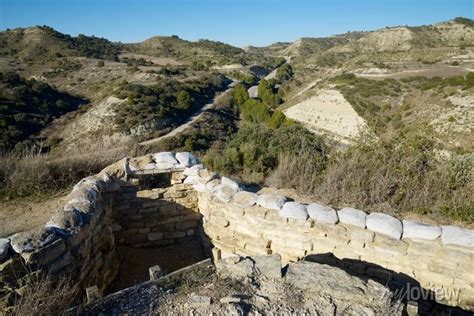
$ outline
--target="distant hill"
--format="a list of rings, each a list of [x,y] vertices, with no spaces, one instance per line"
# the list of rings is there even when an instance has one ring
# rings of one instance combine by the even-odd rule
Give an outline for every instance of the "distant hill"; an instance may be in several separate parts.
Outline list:
[[[168,37],[166,36],[156,36],[139,43],[131,44],[127,44],[127,49],[134,52],[151,56],[162,57],[170,57],[178,60],[191,62],[196,61],[204,62],[214,60],[221,64],[240,62],[245,59],[245,50],[221,42],[202,39],[195,42],[185,40],[175,36]]]
[[[121,50],[123,45],[118,43],[113,43],[105,39],[92,36],[81,35],[74,37],[58,32],[52,28],[45,26],[38,26],[29,28],[19,28],[0,32],[0,56],[7,56],[16,57],[26,61],[30,61],[50,59],[67,56],[79,56],[112,60],[116,60]]]
[[[413,27],[407,26],[390,27],[368,32],[351,32],[344,34],[321,38],[301,38],[290,44],[276,44],[263,48],[252,48],[248,51],[264,51],[275,55],[292,57],[295,63],[313,64],[332,66],[355,57],[357,61],[386,61],[391,59],[395,61],[416,61],[425,58],[430,62],[448,55],[456,50],[463,49],[474,45],[474,21],[466,18],[457,18],[453,20],[432,25],[418,26]],[[427,50],[431,51],[426,55]]]

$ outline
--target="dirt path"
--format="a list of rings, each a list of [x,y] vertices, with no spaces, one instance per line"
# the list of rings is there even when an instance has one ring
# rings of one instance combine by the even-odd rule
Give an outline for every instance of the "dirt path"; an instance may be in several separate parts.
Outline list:
[[[188,128],[192,124],[200,118],[204,112],[214,107],[219,97],[227,93],[232,89],[236,82],[234,80],[228,87],[225,91],[217,93],[210,103],[207,104],[202,107],[185,121],[183,124],[174,129],[168,133],[159,137],[155,138],[139,143],[139,145],[149,145],[160,141],[167,138],[172,137],[182,132]]]

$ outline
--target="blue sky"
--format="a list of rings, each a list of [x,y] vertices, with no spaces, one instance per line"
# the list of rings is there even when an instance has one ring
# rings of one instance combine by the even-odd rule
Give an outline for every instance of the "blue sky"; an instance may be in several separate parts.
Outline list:
[[[51,26],[61,32],[73,35],[82,34],[104,37],[114,41],[131,42],[138,42],[155,35],[176,35],[189,40],[204,38],[223,41],[237,46],[254,45],[262,46],[278,41],[293,41],[300,37],[319,37],[359,30],[370,30],[388,26],[429,24],[451,19],[457,16],[474,18],[474,0],[362,0],[358,1],[342,0],[327,1],[309,0],[201,0],[44,0],[0,0],[0,29],[44,25]]]

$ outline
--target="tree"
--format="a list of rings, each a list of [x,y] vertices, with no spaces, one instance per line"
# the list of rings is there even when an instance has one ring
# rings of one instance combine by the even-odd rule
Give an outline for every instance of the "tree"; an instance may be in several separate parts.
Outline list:
[[[188,92],[184,90],[182,90],[178,93],[177,98],[177,108],[184,110],[188,110],[191,106],[191,98]]]
[[[233,98],[234,104],[238,105],[239,106],[243,105],[249,98],[249,95],[247,89],[241,84],[237,84],[234,89]]]

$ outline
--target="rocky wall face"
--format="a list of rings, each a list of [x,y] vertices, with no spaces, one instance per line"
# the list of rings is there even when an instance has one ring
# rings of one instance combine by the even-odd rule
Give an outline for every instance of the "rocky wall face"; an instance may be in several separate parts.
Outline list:
[[[171,172],[171,185],[163,188],[141,189],[137,186],[123,187],[121,191],[116,193],[114,204],[113,221],[112,227],[118,244],[136,247],[152,247],[167,246],[188,238],[193,238],[196,234],[202,217],[197,208],[197,192],[188,184],[183,184],[184,177],[182,172]]]
[[[360,210],[348,209],[337,211],[321,205],[305,205],[293,202],[279,203],[280,197],[267,197],[259,202],[260,195],[252,206],[242,204],[240,198],[225,203],[210,191],[199,193],[199,209],[203,216],[204,231],[216,248],[213,251],[215,259],[239,255],[247,256],[271,254],[280,254],[284,263],[303,259],[338,266],[355,275],[366,276],[383,284],[388,284],[410,299],[418,300],[424,292],[428,299],[434,299],[439,303],[474,311],[474,249],[472,245],[472,231],[450,226],[437,227],[399,220],[387,215],[374,213],[368,215]],[[276,210],[278,204],[282,205],[280,210]]]

